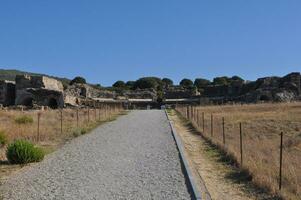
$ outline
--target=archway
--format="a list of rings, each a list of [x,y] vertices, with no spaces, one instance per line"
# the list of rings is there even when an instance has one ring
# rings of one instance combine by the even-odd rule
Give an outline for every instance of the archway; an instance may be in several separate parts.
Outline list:
[[[50,98],[48,104],[49,107],[53,109],[57,109],[58,108],[58,104],[56,99],[52,98]]]
[[[265,95],[261,95],[259,100],[262,101],[269,101],[270,100],[269,96]]]
[[[29,97],[28,97],[24,99],[22,103],[22,105],[29,107],[33,107],[33,98]]]

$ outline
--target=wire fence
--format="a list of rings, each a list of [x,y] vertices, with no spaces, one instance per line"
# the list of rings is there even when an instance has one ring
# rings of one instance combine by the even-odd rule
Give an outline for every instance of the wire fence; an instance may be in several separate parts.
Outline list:
[[[176,111],[189,121],[200,131],[202,135],[228,154],[234,159],[238,167],[248,171],[252,176],[253,182],[271,191],[288,197],[288,199],[296,199],[301,196],[301,137],[301,104],[295,105],[286,105],[280,110],[275,109],[275,105],[268,106],[262,105],[256,109],[256,105],[250,106],[242,106],[238,107],[232,106],[212,106],[208,108],[197,106],[176,106]]]
[[[0,131],[4,132],[8,139],[8,141],[13,141],[17,139],[25,139],[36,143],[41,142],[53,141],[61,137],[66,137],[72,134],[75,130],[89,128],[96,125],[101,122],[106,121],[118,114],[123,110],[122,105],[117,103],[115,104],[100,104],[94,107],[74,108],[61,109],[51,110],[53,109],[39,110],[0,110]]]

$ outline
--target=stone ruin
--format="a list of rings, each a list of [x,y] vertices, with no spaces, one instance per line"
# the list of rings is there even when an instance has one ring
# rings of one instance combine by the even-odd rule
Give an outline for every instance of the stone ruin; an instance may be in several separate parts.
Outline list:
[[[300,80],[301,80],[301,76],[299,72],[295,72],[287,75],[283,77],[270,77],[260,78],[255,81],[243,83],[235,82],[230,85],[225,85],[209,86],[205,87],[202,97],[208,98],[212,101],[218,103],[231,101],[235,102],[239,102],[254,103],[261,101],[274,101],[283,102],[296,100],[300,99],[301,92],[300,89],[301,85]]]
[[[48,106],[52,108],[60,108],[64,106],[64,91],[63,86],[61,82],[55,79],[44,76],[35,76],[21,75],[17,75],[15,85],[15,105],[22,105],[32,107],[35,105],[44,106]]]
[[[15,103],[15,82],[11,81],[4,80],[0,80],[0,104],[2,104],[4,106],[14,105]]]
[[[17,75],[15,81],[0,81],[0,104],[4,106],[22,105],[30,107],[41,106],[47,106],[53,108],[60,108],[67,106],[95,105],[95,103],[106,102],[120,102],[126,104],[149,105],[158,103],[158,96],[157,91],[153,89],[114,91],[102,89],[86,84],[73,84],[64,89],[62,83],[55,79],[44,76],[39,76]],[[178,103],[178,100],[186,100],[181,103],[196,103],[200,104],[234,102],[242,102],[253,103],[261,101],[286,101],[301,100],[301,76],[299,72],[294,72],[282,77],[270,77],[260,78],[255,81],[249,82],[243,82],[241,81],[233,82],[229,85],[209,85],[201,89],[201,95],[194,90],[185,89],[179,86],[173,86],[163,90],[163,99],[163,103]],[[168,99],[173,101],[164,101]]]

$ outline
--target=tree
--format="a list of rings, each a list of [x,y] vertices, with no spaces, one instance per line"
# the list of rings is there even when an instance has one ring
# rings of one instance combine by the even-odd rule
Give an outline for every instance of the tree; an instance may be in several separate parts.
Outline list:
[[[126,87],[130,89],[133,89],[135,84],[135,81],[127,81],[126,83]]]
[[[231,79],[232,83],[234,81],[241,82],[245,82],[243,81],[245,80],[240,77],[236,75],[234,76],[232,76]]]
[[[216,85],[228,85],[230,82],[229,78],[225,76],[221,76],[223,77],[215,77],[213,80],[213,84]]]
[[[135,89],[139,88],[140,89],[148,89],[152,88],[158,90],[156,89],[160,86],[162,86],[162,82],[160,78],[154,77],[144,77],[139,79],[135,82],[134,87]]]
[[[188,89],[188,88],[192,88],[193,84],[193,82],[189,79],[185,78],[180,81],[180,86],[181,86]]]
[[[201,78],[196,78],[194,82],[194,87],[195,85],[198,89],[208,86],[211,82],[209,80]]]
[[[113,85],[113,87],[118,88],[125,88],[126,86],[125,82],[120,80],[118,81],[116,81]]]
[[[171,79],[167,78],[163,78],[162,81],[164,87],[166,88],[173,85],[173,81]]]
[[[85,84],[86,82],[85,78],[78,76],[76,77],[72,80],[71,79],[70,85],[73,85],[75,83]]]

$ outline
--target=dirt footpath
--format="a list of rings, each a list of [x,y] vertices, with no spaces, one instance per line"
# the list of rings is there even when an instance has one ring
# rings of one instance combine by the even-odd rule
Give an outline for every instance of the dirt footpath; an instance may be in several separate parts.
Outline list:
[[[231,168],[220,162],[217,162],[217,152],[209,148],[209,146],[197,132],[187,125],[187,122],[185,122],[176,115],[174,110],[169,115],[171,120],[174,122],[175,127],[178,134],[181,138],[183,142],[185,148],[185,152],[187,157],[189,161],[192,166],[197,181],[200,187],[204,187],[204,183],[209,192],[212,200],[243,200],[266,199],[270,199],[258,194],[254,194],[258,192],[247,190],[245,184],[237,183],[237,180],[233,177],[230,178],[229,174],[234,174]]]

